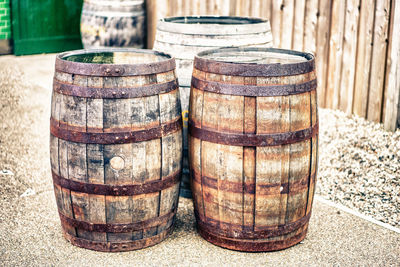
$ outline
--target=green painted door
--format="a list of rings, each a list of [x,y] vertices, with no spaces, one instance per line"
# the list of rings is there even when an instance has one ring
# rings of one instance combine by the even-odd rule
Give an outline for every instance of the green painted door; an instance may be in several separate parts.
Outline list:
[[[57,52],[69,50],[78,49],[82,47],[80,36],[80,19],[82,4],[82,0],[12,0],[12,26],[14,45],[14,53],[17,55],[41,53]]]

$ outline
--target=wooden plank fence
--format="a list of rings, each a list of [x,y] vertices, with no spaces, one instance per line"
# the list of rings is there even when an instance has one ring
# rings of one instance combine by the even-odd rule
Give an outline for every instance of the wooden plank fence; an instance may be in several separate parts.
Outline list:
[[[334,109],[339,109],[349,114],[355,114],[373,121],[384,123],[385,129],[394,130],[400,126],[400,6],[399,0],[332,0],[216,0],[147,0],[148,18],[148,42],[150,49],[154,41],[157,20],[162,17],[192,15],[222,15],[262,17],[270,20],[273,34],[275,47],[299,50],[311,52],[316,55],[316,68],[318,76],[318,82],[319,106]]]

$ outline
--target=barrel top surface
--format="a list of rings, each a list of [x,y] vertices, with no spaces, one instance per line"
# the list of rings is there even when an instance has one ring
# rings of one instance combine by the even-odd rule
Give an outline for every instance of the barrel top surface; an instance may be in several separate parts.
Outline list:
[[[127,48],[108,48],[104,49],[96,49],[84,50],[86,49],[65,52],[57,55],[55,67],[56,71],[89,76],[130,76],[156,74],[170,71],[175,69],[175,59],[171,56],[167,54],[150,50]]]
[[[296,51],[283,49],[271,48],[245,47],[227,47],[216,49],[203,51],[196,55],[194,62],[194,67],[199,70],[207,72],[226,75],[252,77],[263,77],[286,76],[302,74],[310,72],[315,69],[315,58],[311,53],[307,53]]]
[[[82,14],[91,15],[102,17],[131,17],[135,16],[144,15],[145,11],[145,4],[144,0],[113,1],[114,0],[84,0],[84,6],[83,4]]]
[[[103,5],[116,6],[114,5],[123,6],[127,6],[144,4],[144,0],[122,0],[118,1],[108,0],[84,0],[85,3],[94,3],[97,5]]]
[[[267,32],[271,30],[270,21],[259,18],[245,17],[221,16],[186,16],[184,17],[171,17],[160,19],[157,25],[157,30],[162,31],[186,34],[195,35],[201,34],[208,35],[232,35],[247,34]]]

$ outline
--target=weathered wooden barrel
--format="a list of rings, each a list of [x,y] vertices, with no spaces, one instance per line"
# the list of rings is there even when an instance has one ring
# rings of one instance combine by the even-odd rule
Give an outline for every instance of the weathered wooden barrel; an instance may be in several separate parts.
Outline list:
[[[297,243],[305,238],[311,213],[315,185],[318,149],[318,126],[315,64],[313,55],[294,51],[268,48],[227,48],[202,52],[195,58],[190,99],[189,126],[189,153],[191,181],[198,231],[205,239],[217,245],[234,250],[249,251],[270,251],[284,249]]]
[[[56,59],[52,99],[50,126],[50,148],[51,166],[56,200],[65,238],[77,246],[100,251],[124,251],[144,248],[160,242],[171,232],[177,208],[182,161],[182,124],[178,85],[175,73],[175,60],[168,55],[148,50],[124,49],[103,49],[101,50],[80,50],[59,54]]]
[[[85,49],[104,47],[124,47],[145,48],[146,24],[145,5],[144,0],[84,0],[82,9],[81,20],[81,36],[83,45]]]
[[[204,50],[216,48],[224,46],[249,46],[272,47],[272,35],[269,21],[257,18],[218,16],[189,16],[187,17],[174,17],[161,19],[158,23],[154,46],[153,50],[162,51],[171,54],[176,58],[178,79],[179,78],[181,102],[184,125],[183,131],[184,135],[184,154],[183,175],[181,187],[181,196],[186,197],[191,197],[187,153],[187,124],[189,105],[190,84],[193,67],[193,60],[195,55]]]

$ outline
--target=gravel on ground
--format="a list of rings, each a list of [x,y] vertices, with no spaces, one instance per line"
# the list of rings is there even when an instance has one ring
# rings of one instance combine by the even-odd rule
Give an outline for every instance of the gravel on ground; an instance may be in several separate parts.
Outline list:
[[[400,228],[400,129],[393,133],[384,130],[382,124],[373,123],[357,116],[348,117],[344,112],[325,109],[320,109],[320,130],[318,182],[316,193],[328,199],[354,209],[368,216],[396,227]]]

